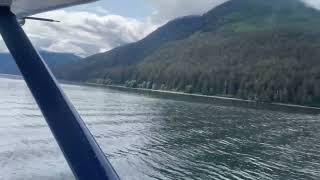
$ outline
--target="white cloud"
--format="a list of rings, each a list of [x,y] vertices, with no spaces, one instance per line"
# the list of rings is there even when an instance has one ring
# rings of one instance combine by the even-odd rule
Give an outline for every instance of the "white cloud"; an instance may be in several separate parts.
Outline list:
[[[61,10],[44,13],[36,16],[39,17],[50,18],[62,21],[59,23],[53,23],[37,21],[28,21],[23,27],[33,43],[38,49],[56,52],[63,52],[74,53],[81,56],[86,56],[100,52],[102,49],[106,51],[123,44],[136,41],[144,37],[155,28],[148,19],[144,20],[140,20],[109,14],[100,7],[98,14],[87,12],[76,12]],[[0,43],[0,51],[3,52],[8,50],[4,45],[4,43]]]
[[[98,6],[95,8],[95,12],[102,14],[109,14],[109,11],[104,8],[100,6]]]
[[[301,0],[304,2],[309,6],[317,9],[320,9],[320,0]]]
[[[51,19],[61,20],[61,23],[52,23],[36,21],[31,21],[27,22],[24,28],[27,33],[31,38],[36,47],[39,47],[44,50],[60,52],[69,52],[84,56],[99,52],[101,48],[107,50],[111,49],[122,44],[139,40],[152,30],[153,26],[147,21],[140,21],[132,18],[128,18],[116,15],[100,15],[88,12],[68,12],[63,10],[59,10],[38,15],[37,17],[53,18]]]
[[[148,1],[154,7],[155,11],[152,17],[152,20],[157,23],[161,23],[178,17],[189,15],[193,15],[202,14],[221,4],[228,1],[229,0],[145,0]]]

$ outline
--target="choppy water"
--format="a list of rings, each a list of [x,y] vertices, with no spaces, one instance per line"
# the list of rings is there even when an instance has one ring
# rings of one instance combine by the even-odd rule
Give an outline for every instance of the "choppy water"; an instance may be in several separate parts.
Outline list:
[[[196,103],[162,99],[99,88],[69,85],[65,85],[64,88],[100,144],[102,148],[109,157],[122,179],[134,180],[155,179],[221,179],[225,180],[254,179],[320,179],[320,116],[278,112]],[[0,180],[22,179],[26,180],[55,179],[74,179],[39,110],[22,80],[16,80],[0,78]]]

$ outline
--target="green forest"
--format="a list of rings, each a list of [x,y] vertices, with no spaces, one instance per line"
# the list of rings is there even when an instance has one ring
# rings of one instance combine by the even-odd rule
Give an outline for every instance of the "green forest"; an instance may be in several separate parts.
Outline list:
[[[302,31],[300,32],[287,30],[285,34],[283,30],[278,32],[274,31],[267,34],[265,32],[261,33],[219,34],[198,34],[191,38],[182,42],[174,43],[163,48],[140,64],[126,69],[116,70],[111,70],[106,74],[103,82],[107,84],[114,82],[118,84],[124,84],[129,87],[180,91],[188,93],[196,93],[208,95],[220,95],[237,97],[241,98],[266,102],[276,102],[317,105],[320,99],[320,65],[319,61],[320,53],[320,34],[306,34]]]
[[[263,102],[277,102],[316,106],[320,106],[320,11],[307,7],[298,0],[271,0],[267,2],[260,0],[232,0],[201,16],[192,16],[177,19],[165,25],[139,42],[123,46],[107,52],[89,57],[81,64],[72,64],[66,70],[59,74],[61,78],[77,81],[83,81],[107,84],[119,84],[134,88],[157,89],[209,95],[218,95],[253,100]]]

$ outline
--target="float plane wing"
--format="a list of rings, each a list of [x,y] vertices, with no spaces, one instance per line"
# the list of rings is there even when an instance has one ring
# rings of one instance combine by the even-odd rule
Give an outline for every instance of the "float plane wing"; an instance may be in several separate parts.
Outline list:
[[[119,178],[112,166],[88,129],[78,113],[65,95],[57,81],[39,54],[35,49],[19,23],[20,20],[30,19],[37,20],[44,20],[54,22],[53,20],[31,17],[27,17],[35,14],[71,6],[92,2],[96,0],[0,0],[0,32],[4,41],[12,55],[37,103],[43,114],[69,165],[76,178],[80,180],[118,180]]]
[[[88,3],[98,0],[3,0],[5,1],[0,1],[0,4],[5,5],[10,5],[11,9],[12,12],[19,18],[25,17],[44,12],[52,10],[54,10],[71,6]]]

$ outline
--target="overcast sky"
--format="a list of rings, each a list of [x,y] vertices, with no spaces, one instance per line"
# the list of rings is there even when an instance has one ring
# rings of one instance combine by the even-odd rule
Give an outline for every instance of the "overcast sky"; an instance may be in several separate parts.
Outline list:
[[[65,52],[74,53],[81,56],[86,56],[106,51],[123,44],[136,41],[144,37],[159,26],[168,21],[177,17],[194,14],[201,14],[228,0],[100,0],[100,1],[90,4],[59,10],[37,15],[39,17],[51,18],[62,21],[61,23],[53,23],[33,21],[27,22],[24,28],[34,44],[40,50],[44,50],[58,52]],[[303,0],[310,5],[320,8],[320,0]],[[0,51],[6,51],[6,47],[2,43],[0,46]]]

